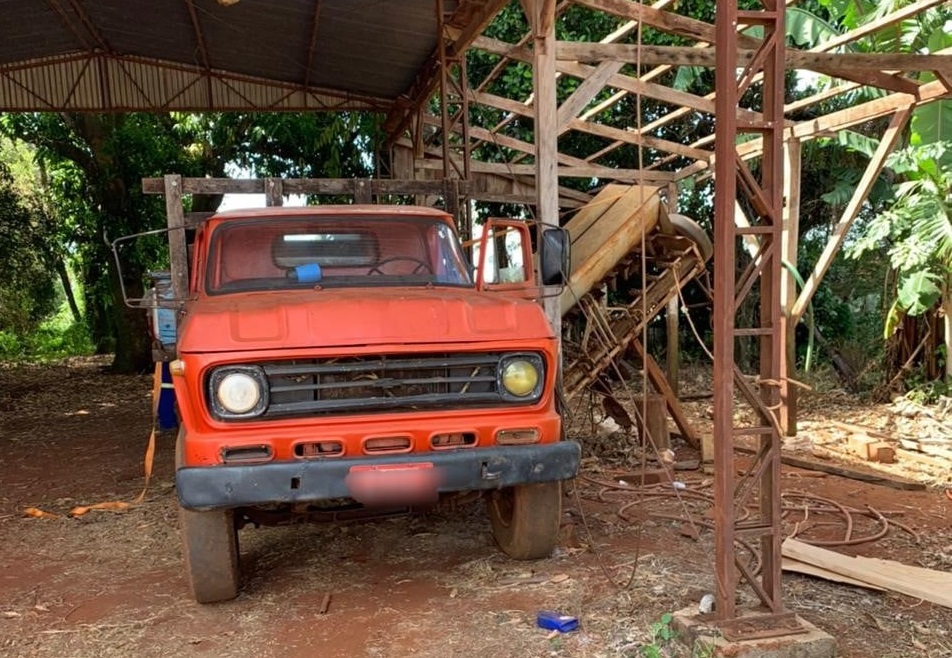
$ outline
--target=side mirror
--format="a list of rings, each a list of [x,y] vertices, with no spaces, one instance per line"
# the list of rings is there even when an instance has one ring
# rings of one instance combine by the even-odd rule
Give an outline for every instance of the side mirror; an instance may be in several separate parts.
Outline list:
[[[547,228],[542,233],[539,248],[539,265],[542,285],[566,285],[570,277],[570,237],[568,231],[563,228]]]

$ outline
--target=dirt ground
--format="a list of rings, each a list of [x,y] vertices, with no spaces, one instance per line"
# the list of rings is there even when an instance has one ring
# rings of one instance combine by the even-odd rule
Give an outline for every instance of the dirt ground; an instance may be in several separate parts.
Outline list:
[[[640,656],[662,614],[694,605],[713,588],[713,543],[704,502],[712,477],[697,469],[676,472],[693,496],[683,507],[670,486],[618,488],[617,472],[637,465],[632,438],[617,434],[595,439],[584,413],[571,432],[584,438],[584,474],[566,494],[563,542],[550,558],[532,563],[512,562],[495,549],[480,501],[464,502],[422,514],[358,523],[241,530],[243,590],[235,602],[201,606],[189,599],[179,555],[170,434],[160,434],[153,481],[144,502],[124,512],[95,511],[75,519],[65,516],[74,505],[133,500],[142,487],[142,457],[149,430],[150,378],[107,375],[101,361],[84,359],[56,365],[0,368],[0,655],[12,657],[304,656],[579,656],[594,657]],[[875,592],[787,573],[783,582],[787,607],[836,637],[841,657],[952,657],[952,610],[901,595]],[[933,486],[921,491],[907,491],[785,467],[782,487],[792,505],[821,497],[859,508],[868,505],[896,522],[884,538],[835,550],[952,571],[952,502],[945,494],[949,470],[917,474]],[[827,446],[836,441],[832,418],[889,428],[890,411],[831,391],[804,399],[805,436]],[[842,521],[833,516],[807,524],[790,514],[787,529],[805,540],[843,535]],[[535,626],[536,612],[549,609],[580,617],[581,631],[554,637]],[[709,383],[702,377],[681,384],[700,396],[687,409],[703,431],[709,431]],[[59,518],[29,518],[22,512],[31,506],[56,514]],[[700,533],[695,540],[681,518],[687,507]],[[676,439],[677,460],[698,457]],[[871,519],[854,536],[873,533],[877,524]],[[744,592],[741,603],[753,603],[753,596]]]

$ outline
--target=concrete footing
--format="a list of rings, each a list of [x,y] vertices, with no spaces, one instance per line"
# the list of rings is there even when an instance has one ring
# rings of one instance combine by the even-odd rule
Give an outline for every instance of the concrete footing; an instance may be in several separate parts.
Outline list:
[[[687,656],[695,657],[768,658],[834,658],[836,654],[836,644],[833,637],[799,617],[795,618],[806,632],[752,640],[730,641],[722,637],[714,622],[714,615],[699,614],[695,606],[674,613],[671,626],[676,633],[677,641],[687,648]],[[743,617],[745,613],[738,610],[739,615]]]

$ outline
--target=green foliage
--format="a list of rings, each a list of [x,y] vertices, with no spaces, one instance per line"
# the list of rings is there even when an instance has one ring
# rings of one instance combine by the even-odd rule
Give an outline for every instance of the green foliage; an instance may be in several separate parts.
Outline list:
[[[29,253],[35,262],[31,275],[21,278],[28,283],[49,285],[71,265],[80,280],[86,315],[84,322],[98,351],[116,351],[115,367],[132,372],[151,364],[143,312],[127,308],[123,302],[117,273],[108,243],[117,237],[165,227],[164,199],[142,194],[141,179],[175,172],[185,176],[225,176],[229,166],[244,169],[261,176],[320,177],[366,177],[373,173],[372,151],[378,142],[375,116],[344,113],[105,114],[25,113],[0,115],[0,132],[32,146],[29,168],[39,173],[30,186],[29,203],[21,204],[32,218],[13,221],[6,226],[30,224],[43,231],[14,230],[15,237],[35,235],[29,247],[16,253]],[[163,237],[136,240],[123,251],[122,279],[130,296],[140,296],[145,272],[167,264],[167,246]],[[221,196],[186,199],[192,210],[215,210]],[[75,343],[69,335],[53,332],[46,342],[55,350]],[[32,317],[34,325],[56,306],[49,303]],[[51,300],[39,292],[31,293],[30,299]]]
[[[0,361],[43,361],[60,359],[71,356],[92,354],[93,348],[87,327],[82,322],[75,322],[64,302],[57,313],[27,333],[15,333],[11,331],[0,331]]]
[[[788,7],[785,14],[785,26],[787,38],[795,45],[812,47],[830,40],[839,34],[839,30],[819,13],[803,7]]]
[[[673,618],[672,613],[664,613],[658,621],[650,625],[649,632],[650,644],[642,645],[639,649],[640,657],[645,658],[664,658],[670,655],[674,655],[674,644],[678,635],[672,626]],[[699,637],[691,647],[690,658],[711,658],[714,654],[714,645],[703,641]]]
[[[906,383],[909,388],[908,392],[903,396],[911,401],[921,405],[935,405],[942,397],[949,397],[952,392],[952,387],[944,380],[929,380],[925,378],[920,373],[916,373],[908,379]]]
[[[896,302],[900,308],[905,310],[911,315],[920,315],[932,307],[939,298],[941,293],[940,287],[941,281],[938,275],[930,271],[916,269],[902,279],[897,294]]]
[[[675,638],[675,633],[671,626],[673,615],[670,613],[664,613],[659,621],[652,624],[650,631],[651,637],[653,642],[665,644],[671,641]]]
[[[42,254],[42,244],[46,237],[44,219],[36,213],[18,188],[8,166],[0,161],[0,220],[0,331],[19,336],[29,333],[55,308],[55,292],[54,279]],[[11,145],[6,144],[4,161],[10,161]]]

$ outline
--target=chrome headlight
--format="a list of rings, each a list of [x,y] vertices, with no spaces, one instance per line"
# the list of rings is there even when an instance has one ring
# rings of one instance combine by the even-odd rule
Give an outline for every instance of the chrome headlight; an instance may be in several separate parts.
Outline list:
[[[263,369],[253,366],[234,366],[220,368],[213,371],[209,380],[208,393],[212,408],[215,414],[223,418],[247,418],[259,416],[264,412],[268,404],[268,391]]]
[[[540,356],[533,354],[515,354],[504,357],[499,364],[499,375],[500,391],[504,397],[526,401],[538,399],[541,395],[544,378],[544,365]]]

